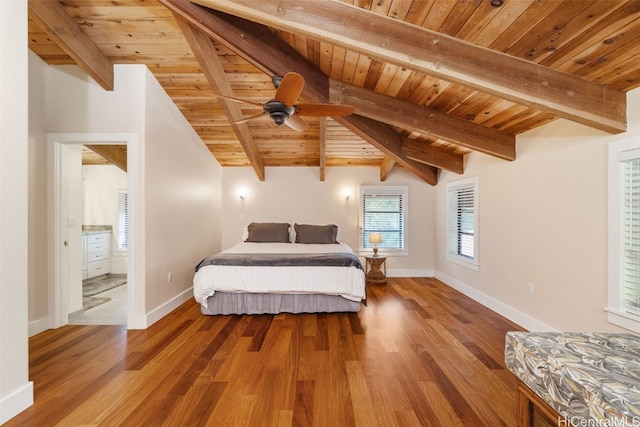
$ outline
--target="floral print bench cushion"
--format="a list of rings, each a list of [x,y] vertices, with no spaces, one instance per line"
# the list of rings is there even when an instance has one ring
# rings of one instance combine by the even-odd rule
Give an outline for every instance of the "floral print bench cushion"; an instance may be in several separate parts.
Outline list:
[[[507,332],[505,346],[505,364],[517,377],[560,414],[571,421],[583,419],[590,420],[597,420],[604,425],[640,425],[640,337],[630,334],[588,333],[551,333]]]

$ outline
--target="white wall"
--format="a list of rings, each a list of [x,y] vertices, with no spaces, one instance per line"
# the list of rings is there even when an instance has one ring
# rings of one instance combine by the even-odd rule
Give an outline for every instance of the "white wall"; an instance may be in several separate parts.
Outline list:
[[[27,197],[28,183],[28,59],[25,44],[27,37],[27,1],[1,1],[0,6],[0,171],[0,386],[0,425],[33,403],[33,387],[28,377],[28,301],[28,268],[27,259],[28,223],[28,201]]]
[[[42,131],[30,136],[38,140],[33,146],[46,151],[46,142],[38,139],[47,132],[61,134],[104,134],[127,133],[136,135],[135,147],[128,147],[130,159],[128,177],[129,197],[135,191],[135,205],[129,208],[136,213],[130,228],[135,228],[136,243],[134,256],[129,252],[129,260],[135,259],[134,294],[132,310],[138,314],[129,316],[129,328],[144,328],[190,297],[189,292],[194,266],[200,259],[200,253],[215,252],[220,245],[220,205],[219,200],[221,167],[205,147],[179,111],[146,68],[140,65],[115,65],[115,90],[107,93],[76,66],[42,66],[45,72],[38,72],[31,79],[37,81],[42,73],[45,80],[43,85],[45,110],[40,126],[34,124],[34,128]],[[47,164],[37,163],[29,170],[32,177],[40,168],[47,170]],[[36,293],[46,292],[47,284],[38,283]],[[173,272],[173,282],[167,283],[167,272]],[[42,211],[36,217],[40,219],[48,213]],[[46,265],[35,267],[46,270]]]
[[[96,133],[131,132],[142,134],[144,127],[144,83],[147,69],[142,65],[114,65],[114,91],[106,91],[76,65],[45,66],[45,88],[46,92],[45,103],[46,108],[45,131],[58,133],[67,132],[84,133],[91,132]]]
[[[73,145],[78,147],[85,143],[124,143],[110,139],[122,135],[131,135],[125,138],[131,163],[127,165],[131,173],[128,180],[143,182],[144,157],[140,154],[144,135],[145,81],[148,71],[143,65],[115,65],[114,70],[114,91],[106,91],[75,65],[51,66],[44,64],[45,113],[43,127],[48,135],[55,134],[56,138],[63,141],[63,146]],[[128,327],[146,327],[146,308],[144,304],[145,282],[144,261],[140,265],[132,264],[132,273],[128,278],[130,284],[128,318]],[[48,288],[57,283],[62,298],[67,294],[72,298],[77,295],[81,309],[81,281],[63,281],[55,276],[55,269],[50,267]],[[51,325],[56,326],[64,323],[63,317],[76,311],[77,302],[70,300],[70,305],[62,310],[61,316],[53,308],[62,304],[52,298],[47,314]],[[137,210],[143,211],[144,193],[131,195],[130,209],[134,218]],[[50,181],[47,193],[51,208],[48,209],[49,217],[53,218],[54,188]],[[49,248],[59,248],[54,241],[54,222],[50,219],[48,234]],[[136,245],[138,239],[134,230],[130,244],[144,253],[144,241]],[[53,153],[56,144],[52,141],[49,147],[45,140],[40,147]],[[55,266],[54,249],[50,249],[48,256],[50,265]],[[55,155],[50,154],[44,169],[51,169]],[[76,266],[69,266],[69,271],[81,270],[81,262]],[[140,232],[144,234],[144,221],[140,216]],[[78,187],[81,188],[81,172],[77,176]],[[43,324],[40,319],[32,319],[33,324]],[[82,218],[82,202],[79,200],[80,218]],[[46,179],[54,181],[54,173]],[[37,331],[33,325],[32,332]]]
[[[60,198],[62,209],[62,220],[65,226],[62,238],[65,247],[67,264],[62,267],[67,269],[66,275],[68,288],[67,297],[67,313],[70,314],[82,311],[83,306],[82,291],[82,269],[83,259],[82,234],[82,145],[61,145],[61,190]]]
[[[324,181],[320,181],[318,168],[290,167],[266,168],[266,181],[259,181],[252,168],[233,167],[224,169],[222,201],[224,208],[222,216],[222,248],[227,249],[241,240],[243,229],[251,222],[277,222],[321,224],[336,223],[340,228],[340,239],[357,251],[359,210],[358,194],[360,185],[409,185],[408,240],[409,256],[387,257],[387,268],[389,276],[432,276],[434,269],[434,187],[400,168],[394,169],[385,182],[379,181],[379,167],[327,167]],[[241,187],[247,190],[247,198],[242,201],[237,193]],[[348,201],[341,195],[345,188],[351,189],[352,195]]]
[[[220,190],[223,170],[152,75],[147,71],[145,86],[145,131],[141,155],[144,159],[143,179],[144,209],[144,237],[145,247],[144,260],[146,291],[144,300],[149,322],[153,322],[184,301],[192,298],[192,283],[195,265],[207,254],[220,250],[221,207]],[[172,281],[168,283],[168,273],[172,273]]]
[[[465,177],[479,176],[479,250],[480,272],[474,272],[449,262],[441,257],[446,252],[446,183],[459,178],[455,174],[443,173],[437,188],[436,242],[437,256],[436,265],[439,278],[513,319],[528,329],[578,331],[622,331],[606,322],[606,314],[603,309],[607,304],[607,145],[614,141],[640,137],[640,90],[635,90],[628,95],[629,131],[623,134],[610,135],[564,120],[559,120],[517,137],[517,161],[507,162],[476,153],[469,160]],[[527,295],[527,283],[534,285],[534,295]]]
[[[127,251],[118,251],[118,237],[120,232],[119,221],[119,192],[127,190],[127,174],[121,169],[113,165],[83,165],[82,173],[84,216],[83,225],[112,225],[111,244],[111,274],[127,274]]]
[[[113,165],[82,165],[82,172],[83,198],[84,207],[83,212],[83,225],[112,225],[115,234],[118,230],[119,213],[118,196],[120,190],[127,191],[127,173]]]
[[[47,324],[48,308],[48,274],[46,266],[41,261],[47,259],[47,216],[43,214],[47,209],[47,158],[45,120],[45,76],[46,70],[44,62],[32,52],[28,50],[29,66],[29,188],[28,194],[29,206],[28,222],[29,236],[28,240],[29,262],[29,319],[35,330],[44,330],[46,326],[33,325],[37,319],[41,319],[43,323]]]

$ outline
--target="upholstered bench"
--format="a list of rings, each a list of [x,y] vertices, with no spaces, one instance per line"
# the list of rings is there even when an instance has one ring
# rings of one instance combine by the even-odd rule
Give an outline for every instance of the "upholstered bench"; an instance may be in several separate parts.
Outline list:
[[[584,425],[605,426],[640,426],[640,337],[630,334],[588,333],[552,333],[508,332],[505,343],[505,365],[516,375],[516,409],[519,426],[533,425],[533,412],[541,413],[546,420],[560,426]]]

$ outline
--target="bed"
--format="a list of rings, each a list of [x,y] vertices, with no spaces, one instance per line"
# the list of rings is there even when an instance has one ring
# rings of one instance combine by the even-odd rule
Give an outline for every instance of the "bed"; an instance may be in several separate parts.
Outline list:
[[[294,224],[293,228],[286,223],[251,223],[247,229],[246,237],[243,241],[220,253],[206,258],[197,265],[194,280],[194,298],[201,306],[201,312],[206,315],[335,312],[357,312],[366,301],[365,274],[359,259],[348,245],[337,240],[337,225],[324,225]]]

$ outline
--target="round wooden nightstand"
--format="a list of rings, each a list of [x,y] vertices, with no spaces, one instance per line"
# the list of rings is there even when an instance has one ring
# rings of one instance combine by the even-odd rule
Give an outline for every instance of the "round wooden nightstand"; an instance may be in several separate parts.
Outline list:
[[[382,284],[386,283],[386,257],[382,256],[377,256],[375,257],[365,257],[366,263],[366,282],[374,284]]]

